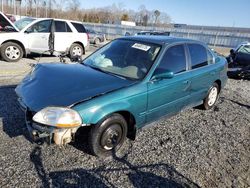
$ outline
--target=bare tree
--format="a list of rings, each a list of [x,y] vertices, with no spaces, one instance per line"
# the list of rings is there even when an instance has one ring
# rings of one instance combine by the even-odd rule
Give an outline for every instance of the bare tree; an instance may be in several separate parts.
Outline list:
[[[145,14],[143,17],[143,26],[147,26],[148,24],[149,17],[148,14]]]
[[[34,15],[31,13],[33,13],[32,9],[33,5],[33,0],[29,0],[26,2],[28,7],[28,12],[26,13],[30,16]]]
[[[160,15],[161,14],[159,10],[155,10],[154,12],[155,18],[155,26],[157,24],[158,18]]]
[[[80,4],[79,0],[70,0],[68,1],[69,7],[68,8],[72,11],[77,11],[80,7],[81,4]]]
[[[128,21],[129,19],[128,13],[127,15],[126,13],[122,15],[121,20],[124,21]]]

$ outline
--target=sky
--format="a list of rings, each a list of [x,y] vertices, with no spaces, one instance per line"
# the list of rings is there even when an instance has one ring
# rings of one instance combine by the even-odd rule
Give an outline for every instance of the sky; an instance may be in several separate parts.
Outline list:
[[[138,10],[140,5],[145,5],[148,10],[158,10],[162,12],[166,12],[171,18],[174,23],[178,23],[194,25],[224,26],[235,27],[246,27],[250,28],[250,0],[116,0],[92,0],[90,1],[80,0],[82,8],[98,8],[112,5],[114,3],[122,3],[125,9],[129,9]]]

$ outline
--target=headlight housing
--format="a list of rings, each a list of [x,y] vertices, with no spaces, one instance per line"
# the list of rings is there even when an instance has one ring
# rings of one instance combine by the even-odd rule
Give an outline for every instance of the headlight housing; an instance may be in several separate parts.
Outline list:
[[[50,126],[52,126],[60,128],[72,128],[77,127],[82,125],[82,120],[79,114],[74,110],[69,108],[59,107],[47,107],[38,112],[33,116],[33,121]]]

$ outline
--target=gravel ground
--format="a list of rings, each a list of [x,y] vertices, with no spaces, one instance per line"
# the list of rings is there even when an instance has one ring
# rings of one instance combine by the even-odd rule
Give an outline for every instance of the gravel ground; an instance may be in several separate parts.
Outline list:
[[[157,122],[153,127],[139,131],[136,141],[126,143],[126,151],[123,157],[113,156],[113,159],[100,159],[88,154],[88,148],[84,143],[86,139],[86,130],[80,131],[81,138],[75,143],[62,148],[52,145],[43,144],[43,145],[32,144],[29,140],[24,122],[24,113],[18,108],[17,99],[14,90],[15,85],[11,80],[0,87],[0,187],[126,187],[250,187],[250,172],[249,168],[250,154],[250,100],[249,96],[250,90],[250,81],[229,80],[215,108],[209,111],[194,109],[187,110],[174,117]]]

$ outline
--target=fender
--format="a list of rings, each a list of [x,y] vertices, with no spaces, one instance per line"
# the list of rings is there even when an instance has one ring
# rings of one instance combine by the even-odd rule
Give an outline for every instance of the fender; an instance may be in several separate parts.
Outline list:
[[[15,39],[9,39],[7,40],[3,40],[5,41],[1,42],[0,46],[1,46],[5,43],[10,42],[16,43],[21,46],[21,47],[23,50],[24,57],[25,55],[26,57],[28,53],[29,55],[29,49],[27,49],[24,43],[23,42],[23,41]]]
[[[123,102],[116,102],[107,104],[103,106],[93,106],[93,107],[82,110],[79,110],[78,107],[74,107],[80,114],[83,120],[84,124],[90,125],[91,124],[96,124],[100,121],[105,117],[113,113],[121,111],[127,111],[133,115],[135,117],[136,117],[132,112],[127,109],[131,109],[131,104],[125,101],[121,101]],[[82,105],[80,108],[82,109]]]

